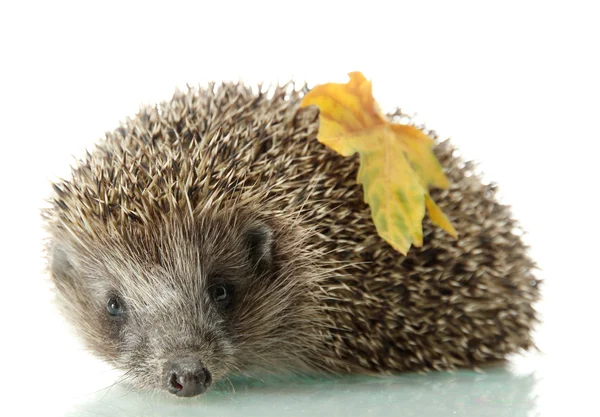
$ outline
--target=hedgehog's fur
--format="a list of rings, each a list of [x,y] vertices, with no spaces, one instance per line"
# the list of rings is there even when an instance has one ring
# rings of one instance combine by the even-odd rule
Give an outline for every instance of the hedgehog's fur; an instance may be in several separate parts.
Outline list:
[[[161,368],[167,359],[184,351],[199,356],[217,380],[230,373],[245,373],[256,369],[372,373],[471,367],[504,359],[508,355],[533,346],[530,333],[537,320],[533,304],[539,299],[539,282],[532,274],[533,266],[508,207],[496,202],[494,185],[485,185],[458,156],[448,141],[436,144],[435,152],[452,184],[447,191],[432,190],[432,196],[453,223],[459,235],[457,242],[425,219],[423,245],[402,256],[378,236],[360,186],[356,184],[358,158],[343,158],[316,141],[318,111],[314,108],[298,109],[303,92],[285,85],[266,93],[238,84],[222,84],[176,93],[171,101],[142,109],[138,115],[110,134],[73,171],[71,180],[56,182],[51,206],[45,213],[49,234],[50,267],[63,309],[94,353],[127,370],[139,387],[162,389]],[[238,282],[234,309],[224,313],[213,306],[205,291],[215,273]],[[106,315],[106,297],[117,292],[129,305],[126,322],[115,324]],[[265,259],[255,265],[247,253],[257,249]],[[259,235],[258,243],[248,246],[247,233]]]

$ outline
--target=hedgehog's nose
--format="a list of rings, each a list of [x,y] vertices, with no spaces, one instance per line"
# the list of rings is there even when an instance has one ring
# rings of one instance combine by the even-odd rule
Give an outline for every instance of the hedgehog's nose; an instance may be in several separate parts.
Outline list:
[[[190,397],[204,393],[210,385],[212,381],[212,377],[210,372],[200,361],[186,360],[176,360],[166,364],[165,369],[168,391],[180,397]]]

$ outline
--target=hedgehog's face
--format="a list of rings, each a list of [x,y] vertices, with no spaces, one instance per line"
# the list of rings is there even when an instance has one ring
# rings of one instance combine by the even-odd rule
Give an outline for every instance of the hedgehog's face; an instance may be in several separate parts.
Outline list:
[[[295,353],[290,347],[306,322],[307,290],[301,274],[291,266],[293,262],[278,259],[277,246],[272,230],[265,222],[215,219],[194,226],[170,225],[133,237],[84,242],[86,249],[67,240],[57,239],[53,247],[51,267],[62,309],[93,352],[127,371],[127,377],[139,387],[168,391],[179,396],[192,396],[202,393],[213,383],[230,373],[256,367],[292,363]]]

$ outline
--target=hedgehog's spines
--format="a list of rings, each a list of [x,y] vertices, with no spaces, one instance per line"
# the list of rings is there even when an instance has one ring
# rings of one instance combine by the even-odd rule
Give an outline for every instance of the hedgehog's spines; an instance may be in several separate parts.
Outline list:
[[[211,229],[215,236],[223,236],[224,230],[212,230],[216,219],[231,227],[257,218],[274,228],[282,281],[277,290],[287,298],[297,285],[292,277],[306,277],[296,319],[303,332],[280,341],[290,350],[288,358],[295,365],[302,362],[313,368],[335,372],[386,372],[406,370],[446,369],[494,361],[532,346],[530,332],[538,319],[532,305],[539,299],[538,282],[531,273],[534,266],[520,237],[511,232],[516,225],[508,207],[496,203],[494,185],[484,185],[468,164],[453,156],[454,148],[447,142],[440,142],[434,150],[452,184],[448,190],[434,190],[430,193],[455,226],[461,238],[456,242],[425,218],[423,249],[413,248],[403,257],[378,236],[356,180],[358,159],[338,156],[317,141],[318,113],[314,108],[298,109],[307,87],[288,84],[253,90],[238,83],[215,84],[176,92],[170,101],[142,109],[77,162],[70,179],[56,182],[50,208],[43,214],[54,240],[70,239],[84,251],[93,252],[99,240],[129,253],[139,259],[194,237],[195,228]],[[278,323],[283,306],[268,296],[262,308],[273,308],[265,315]],[[265,347],[278,341],[262,334],[259,320],[246,337],[265,337]],[[160,248],[141,246],[140,242],[160,242]],[[397,109],[390,117],[411,119]],[[123,242],[137,242],[127,248]]]

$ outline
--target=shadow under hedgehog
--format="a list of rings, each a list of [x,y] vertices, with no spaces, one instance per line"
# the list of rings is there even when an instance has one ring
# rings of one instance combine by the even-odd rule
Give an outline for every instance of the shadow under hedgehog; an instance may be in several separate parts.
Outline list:
[[[46,250],[60,308],[92,352],[123,370],[136,386],[186,396],[198,395],[228,375],[273,372],[383,374],[420,370],[437,370],[471,367],[505,359],[507,355],[532,347],[531,330],[538,320],[533,306],[539,298],[539,281],[531,274],[534,267],[509,208],[496,202],[494,185],[484,185],[446,140],[433,149],[452,185],[448,190],[432,190],[432,196],[453,223],[460,237],[457,242],[425,219],[423,248],[412,248],[406,256],[400,255],[378,235],[357,181],[358,158],[343,158],[317,141],[318,109],[299,107],[304,91],[285,86],[264,93],[240,84],[225,84],[175,93],[171,101],[143,109],[100,142],[73,168],[71,179],[57,181],[45,217],[49,238]]]

